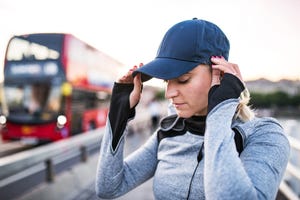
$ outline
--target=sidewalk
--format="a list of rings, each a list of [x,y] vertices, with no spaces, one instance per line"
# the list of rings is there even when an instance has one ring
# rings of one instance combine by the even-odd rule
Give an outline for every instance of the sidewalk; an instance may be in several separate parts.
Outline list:
[[[154,200],[154,197],[152,193],[152,179],[142,185],[133,190],[125,195],[114,200],[131,200],[135,199],[144,200]],[[71,200],[101,200],[101,198],[98,198],[95,193],[94,184],[94,182],[90,185],[78,195],[77,195]]]

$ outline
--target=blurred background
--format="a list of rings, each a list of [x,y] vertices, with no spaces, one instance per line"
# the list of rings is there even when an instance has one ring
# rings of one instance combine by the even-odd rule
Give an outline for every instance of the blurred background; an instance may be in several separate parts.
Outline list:
[[[296,0],[247,0],[243,1],[233,0],[224,1],[218,0],[205,1],[193,0],[186,1],[174,0],[157,0],[147,1],[129,0],[125,1],[119,0],[106,1],[102,0],[71,1],[67,0],[57,0],[47,1],[29,0],[25,2],[21,0],[0,0],[0,24],[1,28],[0,43],[0,60],[3,61],[8,41],[12,36],[33,33],[70,33],[99,50],[114,58],[123,64],[123,68],[116,72],[122,74],[131,67],[140,63],[147,63],[155,57],[158,46],[164,34],[168,28],[177,22],[195,17],[211,21],[219,25],[228,37],[231,44],[230,61],[239,65],[245,80],[251,82],[247,85],[252,92],[272,93],[279,90],[285,93],[280,95],[294,96],[299,92],[300,69],[297,60],[300,50],[300,23],[299,18],[300,2]],[[162,82],[158,80],[152,80],[146,84],[162,87]],[[3,73],[0,73],[0,83],[3,82]],[[294,105],[297,98],[291,97]],[[291,101],[283,101],[289,105]],[[0,68],[3,68],[3,63]]]
[[[299,16],[300,2],[296,0],[247,0],[243,1],[233,0],[224,1],[220,0],[190,0],[186,1],[176,0],[157,0],[147,1],[129,0],[125,1],[119,0],[88,0],[84,1],[56,0],[48,1],[30,0],[26,1],[18,0],[0,0],[1,29],[0,50],[0,60],[4,56],[7,43],[10,37],[14,35],[41,32],[56,32],[71,33],[100,50],[112,56],[129,67],[141,63],[146,63],[155,57],[156,51],[161,40],[167,29],[177,22],[195,17],[211,21],[219,25],[228,37],[231,44],[230,61],[239,64],[246,80],[251,80],[261,78],[266,78],[273,81],[284,79],[298,80],[300,72],[297,62],[298,55],[300,51],[300,25]]]

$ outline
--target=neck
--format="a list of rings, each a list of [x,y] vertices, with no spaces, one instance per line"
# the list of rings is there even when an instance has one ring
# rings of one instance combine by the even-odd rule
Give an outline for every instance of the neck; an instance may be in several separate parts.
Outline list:
[[[200,135],[204,135],[205,129],[206,116],[193,116],[189,118],[188,118],[185,120],[186,128],[188,131],[194,134]]]

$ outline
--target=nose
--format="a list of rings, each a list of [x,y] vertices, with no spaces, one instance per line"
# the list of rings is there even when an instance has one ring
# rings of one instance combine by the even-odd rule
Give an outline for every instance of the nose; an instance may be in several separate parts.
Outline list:
[[[168,81],[165,91],[165,98],[170,99],[174,98],[174,97],[178,96],[179,92],[178,93],[178,89],[172,81]]]

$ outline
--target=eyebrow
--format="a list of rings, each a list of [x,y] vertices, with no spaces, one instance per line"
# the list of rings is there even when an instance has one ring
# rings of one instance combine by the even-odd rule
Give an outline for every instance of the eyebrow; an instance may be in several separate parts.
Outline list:
[[[189,75],[193,74],[189,72],[186,73],[178,77],[179,78],[183,76]]]

